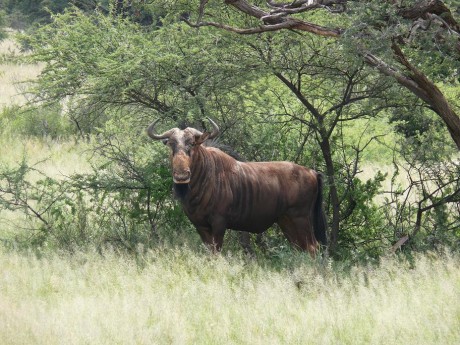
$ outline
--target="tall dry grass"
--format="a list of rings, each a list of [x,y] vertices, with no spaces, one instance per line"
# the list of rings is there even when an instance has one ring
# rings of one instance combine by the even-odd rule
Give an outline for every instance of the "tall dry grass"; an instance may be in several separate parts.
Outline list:
[[[54,140],[47,138],[25,137],[16,136],[0,137],[0,146],[2,149],[2,155],[0,158],[0,164],[13,165],[17,164],[25,158],[29,164],[33,165],[45,175],[50,177],[59,179],[74,173],[85,173],[90,171],[90,164],[88,160],[91,155],[88,144],[82,141],[76,142],[72,140]]]
[[[157,251],[135,258],[107,252],[102,255],[94,253],[79,253],[72,255],[50,254],[38,260],[37,255],[0,252],[0,343],[7,344],[306,344],[460,344],[460,278],[459,259],[451,256],[437,257],[419,256],[412,265],[392,259],[385,259],[379,267],[356,266],[349,273],[300,258],[297,265],[288,269],[276,270],[267,265],[238,258],[198,254],[185,249]]]
[[[85,159],[85,152],[88,147],[85,143],[79,142],[77,146],[73,140],[64,141],[54,140],[47,138],[40,139],[40,138],[15,136],[15,132],[7,136],[0,137],[0,148],[1,152],[0,163],[9,164],[13,164],[20,161],[25,158],[32,163],[43,162],[36,167],[47,175],[55,178],[60,176],[77,172],[85,172],[89,170],[89,165]],[[32,64],[7,62],[0,64],[0,112],[4,106],[21,105],[28,101],[24,92],[27,81],[33,80],[40,72],[43,67],[37,64]],[[8,55],[12,54],[17,56],[21,54],[19,47],[13,38],[0,41],[0,55],[4,54]],[[11,30],[10,34],[14,37],[15,32]]]
[[[21,105],[27,102],[27,99],[24,93],[27,81],[34,79],[40,72],[42,68],[39,64],[31,64],[8,62],[0,64],[0,109],[3,107],[13,105]],[[0,54],[11,55],[11,54],[18,55],[19,53],[19,48],[13,39],[6,39],[0,42]]]

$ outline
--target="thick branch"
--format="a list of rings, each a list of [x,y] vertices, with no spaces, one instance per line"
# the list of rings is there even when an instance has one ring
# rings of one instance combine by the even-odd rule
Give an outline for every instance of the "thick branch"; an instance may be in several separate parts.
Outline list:
[[[362,54],[365,62],[369,65],[375,68],[384,75],[392,77],[401,85],[408,89],[418,97],[428,103],[429,99],[428,96],[423,89],[421,89],[417,83],[413,80],[405,75],[401,72],[385,62],[376,56],[372,54],[367,52],[367,53]]]
[[[282,30],[285,29],[297,30],[309,32],[321,36],[336,37],[340,36],[341,32],[339,29],[332,29],[298,19],[287,16],[287,12],[277,13],[279,12],[267,12],[256,6],[250,4],[245,0],[226,0],[225,3],[235,8],[239,11],[249,16],[260,20],[263,24],[259,26],[245,29],[233,27],[222,23],[201,21],[207,1],[203,0],[200,3],[198,21],[195,23],[191,23],[188,19],[183,19],[187,24],[193,27],[212,26],[232,32],[245,35]]]
[[[460,117],[455,113],[439,88],[414,66],[408,61],[400,48],[396,43],[392,43],[392,48],[396,58],[402,65],[406,67],[410,74],[410,78],[416,83],[418,89],[422,90],[426,97],[427,98],[421,98],[428,103],[436,113],[440,116],[447,126],[452,138],[460,150]]]
[[[278,3],[274,1],[270,0],[266,4],[273,9],[271,13],[295,14],[317,9],[325,9],[331,12],[337,13],[340,12],[344,12],[346,8],[346,0],[315,0],[317,1],[307,0],[295,1],[288,3]]]
[[[339,31],[322,27],[317,25],[299,20],[292,19],[292,20],[281,22],[276,24],[266,25],[261,25],[257,27],[250,28],[244,29],[238,28],[223,24],[214,22],[205,22],[193,23],[188,20],[183,20],[192,27],[198,28],[196,27],[210,26],[226,30],[232,32],[244,35],[248,35],[281,30],[284,29],[291,29],[310,32],[311,33],[322,36],[337,37],[341,34]]]
[[[457,23],[450,10],[441,0],[429,0],[427,1],[421,1],[416,3],[412,6],[407,8],[404,7],[399,9],[398,13],[405,19],[416,20],[420,18],[423,19],[429,19],[433,15],[440,17],[444,23],[449,29],[460,33],[460,27],[459,23]]]

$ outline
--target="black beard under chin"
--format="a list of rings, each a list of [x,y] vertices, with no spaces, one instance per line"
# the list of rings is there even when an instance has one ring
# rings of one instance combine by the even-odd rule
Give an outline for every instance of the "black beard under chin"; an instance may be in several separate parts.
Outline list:
[[[174,183],[173,189],[174,191],[174,195],[177,199],[182,200],[184,200],[187,194],[189,189],[189,185],[187,184],[178,184]]]

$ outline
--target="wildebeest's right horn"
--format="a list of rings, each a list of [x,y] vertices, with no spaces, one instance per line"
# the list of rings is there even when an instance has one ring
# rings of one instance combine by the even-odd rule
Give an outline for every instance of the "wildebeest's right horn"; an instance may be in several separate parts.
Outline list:
[[[213,127],[213,130],[211,134],[209,135],[208,139],[212,139],[218,136],[219,132],[219,128],[218,126],[212,119],[208,117],[208,119],[211,123]]]
[[[165,139],[169,138],[172,133],[175,130],[173,129],[169,130],[159,135],[154,133],[154,128],[160,119],[158,119],[151,123],[147,129],[147,132],[148,136],[155,140],[158,140]]]

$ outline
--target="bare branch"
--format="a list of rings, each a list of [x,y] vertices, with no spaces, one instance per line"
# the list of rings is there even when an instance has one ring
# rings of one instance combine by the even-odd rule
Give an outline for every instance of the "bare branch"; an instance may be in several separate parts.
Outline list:
[[[201,0],[200,3],[199,9],[199,13],[198,17],[197,22],[198,23],[202,22],[202,19],[204,15],[204,9],[209,0]]]
[[[290,13],[279,12],[281,13],[269,12],[265,11],[258,7],[250,4],[244,0],[226,0],[225,2],[239,11],[244,13],[263,22],[263,25],[251,28],[237,28],[222,23],[202,21],[204,14],[204,9],[208,1],[209,0],[201,0],[199,10],[197,23],[190,22],[186,17],[182,20],[192,27],[210,26],[226,30],[232,32],[245,35],[255,34],[286,29],[305,31],[321,36],[336,37],[340,36],[341,32],[339,29],[333,29],[286,16]]]
[[[294,19],[290,19],[276,24],[262,25],[256,27],[244,29],[238,28],[223,24],[214,22],[205,22],[193,23],[188,20],[183,19],[189,26],[197,28],[206,26],[210,26],[243,35],[248,35],[282,30],[285,29],[297,30],[309,32],[317,35],[331,37],[337,37],[340,35],[340,31],[337,29],[330,29],[314,24],[299,20]],[[267,19],[271,16],[266,16]]]
[[[333,13],[340,13],[345,11],[346,7],[346,0],[339,0],[335,1],[329,0],[304,0],[300,1],[294,1],[290,3],[277,3],[274,1],[267,1],[267,5],[273,9],[270,13],[282,13],[285,15],[292,14],[296,14],[312,10],[319,9],[325,9]]]

